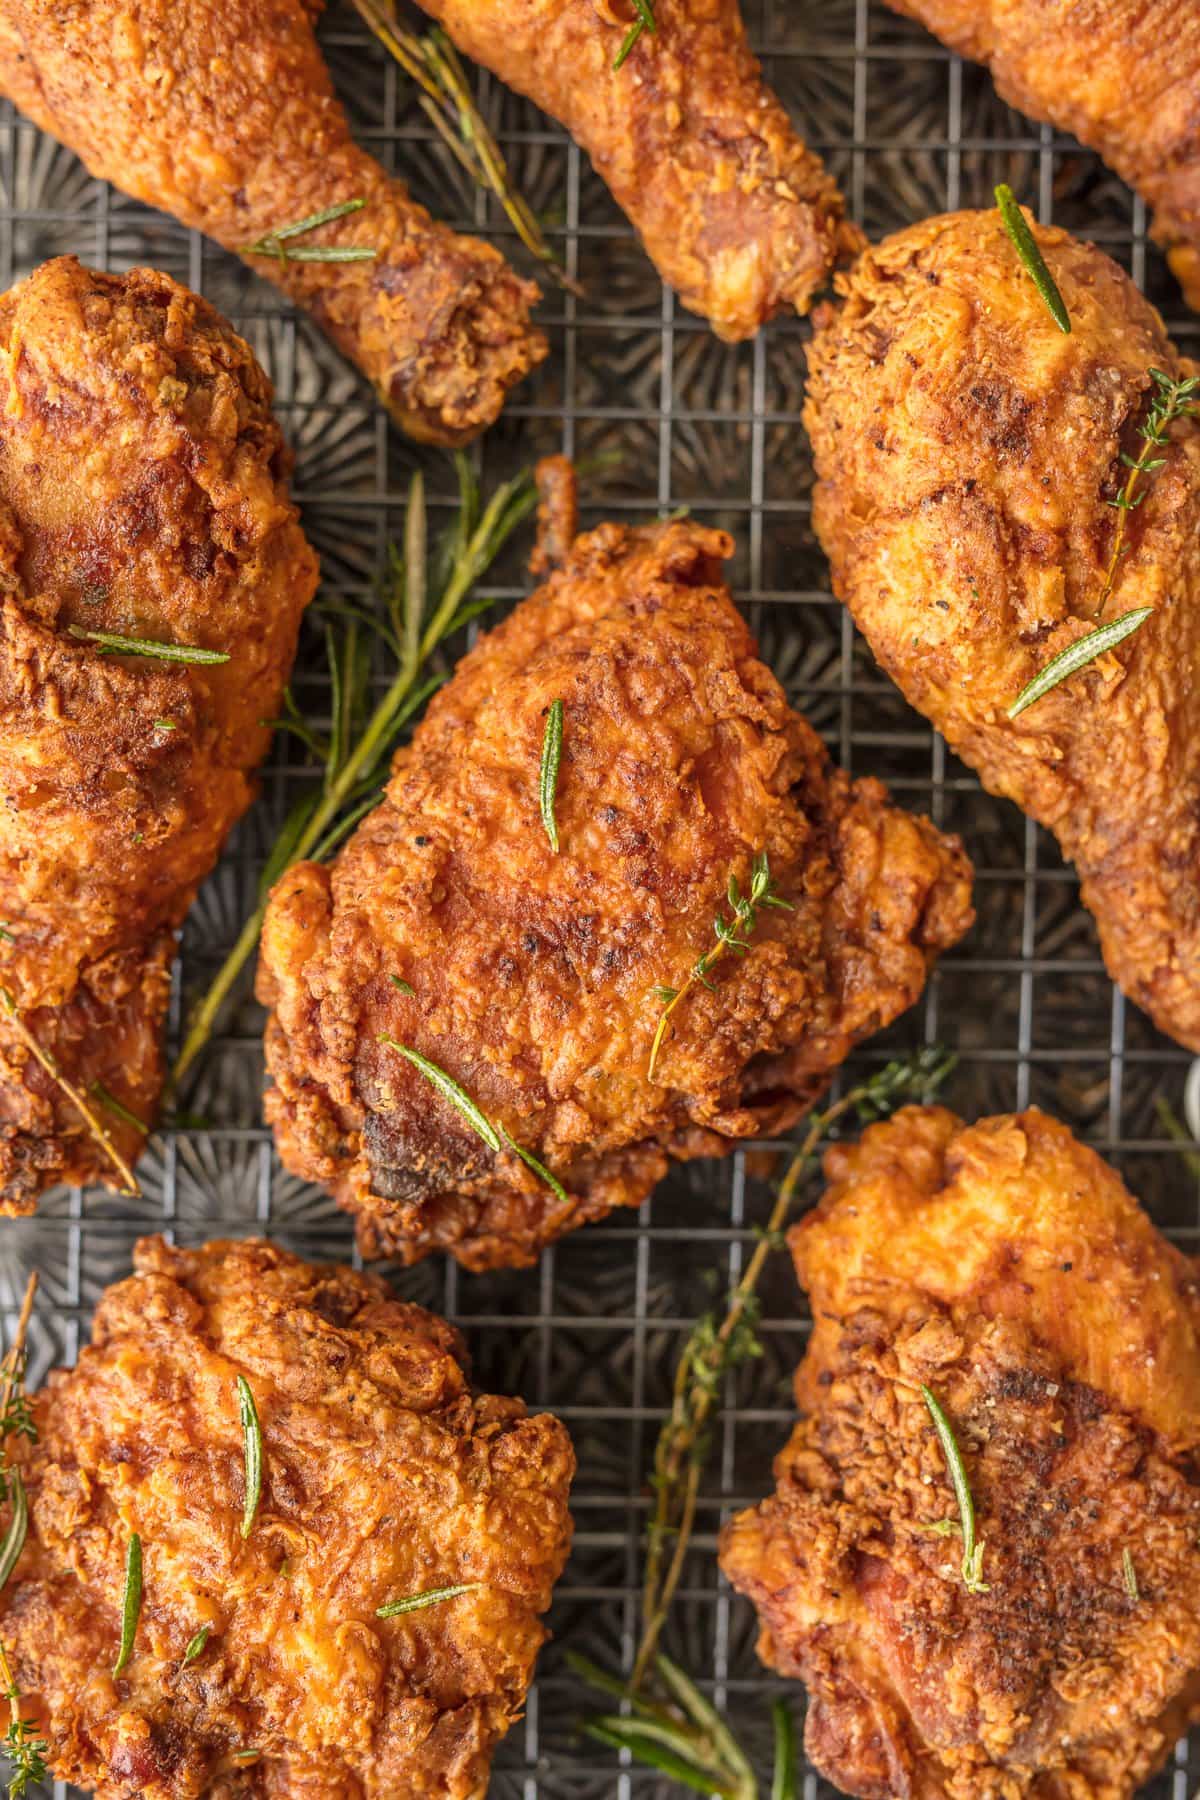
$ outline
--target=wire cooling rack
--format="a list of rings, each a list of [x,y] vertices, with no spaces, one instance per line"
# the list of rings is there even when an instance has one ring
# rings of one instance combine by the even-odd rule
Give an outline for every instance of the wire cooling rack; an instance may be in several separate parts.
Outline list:
[[[1188,1060],[1106,981],[1093,927],[1052,841],[1007,804],[990,799],[882,676],[831,594],[809,519],[810,457],[800,424],[806,325],[780,320],[751,345],[724,348],[663,289],[599,180],[560,130],[481,74],[477,94],[515,173],[585,297],[549,290],[542,312],[553,354],[475,452],[486,484],[548,452],[621,454],[584,516],[642,517],[683,505],[736,535],[732,580],[770,663],[844,767],[885,777],[899,800],[963,835],[977,867],[978,925],[942,963],[921,1005],[854,1059],[858,1069],[925,1042],[949,1043],[961,1056],[947,1099],[968,1117],[1038,1102],[1113,1161],[1171,1237],[1191,1251],[1200,1229],[1198,1185],[1155,1122],[1155,1095],[1180,1103]],[[611,1665],[629,1657],[635,1634],[647,1463],[688,1326],[739,1271],[767,1208],[768,1144],[752,1144],[730,1159],[678,1169],[641,1211],[574,1234],[527,1271],[471,1276],[436,1258],[395,1278],[399,1290],[462,1324],[481,1384],[559,1413],[577,1443],[576,1538],[525,1719],[500,1749],[490,1793],[500,1800],[658,1800],[671,1786],[578,1738],[574,1722],[588,1703],[562,1658],[568,1645]],[[870,0],[750,0],[748,22],[771,79],[872,237],[950,207],[990,204],[994,183],[1005,179],[1042,215],[1100,243],[1160,305],[1183,348],[1200,355],[1200,333],[1146,234],[1145,208],[1090,155],[1001,105],[988,78]],[[297,453],[295,490],[330,593],[363,596],[400,521],[410,472],[421,465],[438,515],[454,493],[449,462],[404,441],[322,335],[213,245],[89,178],[74,158],[6,108],[0,111],[0,282],[65,251],[103,269],[153,263],[203,293],[237,324],[273,376],[280,419]],[[214,1235],[266,1232],[306,1256],[351,1257],[352,1228],[323,1195],[282,1172],[260,1118],[260,1014],[248,1002],[211,1048],[188,1102],[211,1126],[156,1135],[141,1165],[142,1199],[59,1190],[32,1219],[0,1225],[0,1299],[9,1331],[30,1265],[41,1271],[30,1374],[76,1358],[99,1291],[128,1272],[134,1239],[153,1230],[190,1244]],[[772,1459],[792,1424],[789,1382],[808,1327],[785,1256],[776,1257],[765,1288],[764,1356],[739,1372],[718,1432],[670,1645],[768,1762],[767,1696],[782,1689],[757,1664],[751,1610],[719,1582],[713,1551],[721,1519],[769,1489]],[[439,215],[495,238],[520,260],[494,204],[473,189],[431,134],[405,81],[346,8],[325,18],[322,41],[359,139]],[[199,898],[184,932],[171,1021],[176,1040],[187,996],[203,987],[250,909],[265,854],[302,777],[286,740],[264,772],[262,796]],[[1200,1752],[1183,1745],[1146,1794],[1185,1800],[1200,1773]],[[318,715],[329,700],[314,639],[298,675],[303,704]],[[518,554],[496,572],[501,607],[526,591]],[[805,1800],[833,1792],[809,1771]]]

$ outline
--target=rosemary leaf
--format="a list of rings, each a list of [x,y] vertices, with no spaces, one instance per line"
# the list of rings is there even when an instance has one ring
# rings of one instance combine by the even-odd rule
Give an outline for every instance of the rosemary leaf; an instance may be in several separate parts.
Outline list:
[[[1007,710],[1007,717],[1014,719],[1062,682],[1119,644],[1136,630],[1151,616],[1155,608],[1147,606],[1127,611],[1111,621],[1083,635],[1052,658],[1024,688]]]
[[[478,1588],[480,1583],[469,1583],[428,1590],[388,1603],[376,1609],[376,1617],[386,1619],[417,1611],[455,1598]]]
[[[995,188],[995,196],[1004,227],[1017,250],[1018,254],[1058,328],[1067,335],[1071,330],[1071,322],[1066,306],[1012,190],[1006,183]]]
[[[723,1782],[687,1757],[692,1747],[685,1736],[668,1732],[666,1728],[653,1726],[616,1715],[604,1715],[587,1721],[583,1727],[584,1732],[595,1740],[612,1748],[627,1750],[641,1762],[660,1771],[691,1791],[704,1796],[718,1796],[722,1800],[739,1800],[737,1788]]]
[[[114,1678],[124,1670],[131,1657],[140,1613],[143,1585],[143,1555],[139,1533],[133,1532],[130,1536],[127,1553],[119,1653],[112,1669]]]
[[[28,1529],[28,1505],[22,1476],[18,1467],[6,1468],[6,1482],[12,1514],[8,1529],[0,1546],[0,1590],[7,1582],[19,1558],[25,1543]]]
[[[689,1719],[705,1734],[716,1749],[722,1767],[754,1793],[754,1773],[749,1761],[718,1711],[679,1666],[662,1654],[656,1657],[657,1672],[667,1690]]]
[[[153,729],[165,732],[172,732],[178,729],[178,722],[171,719],[163,718],[153,720]]]
[[[505,1139],[508,1145],[515,1153],[551,1190],[562,1204],[570,1204],[569,1196],[562,1185],[549,1169],[542,1164],[531,1152],[516,1142],[505,1133]]]
[[[6,942],[10,944],[15,943],[16,939],[12,931],[3,925],[0,925],[0,941]]]
[[[289,242],[318,228],[362,210],[366,204],[365,198],[357,198],[327,207],[292,224],[270,231],[243,248],[242,255],[276,256],[280,261],[327,262],[354,262],[374,259],[378,253],[374,248],[340,246],[285,248]]]
[[[206,1624],[201,1626],[189,1641],[180,1664],[180,1669],[185,1668],[200,1657],[205,1648],[212,1629],[211,1625]]]
[[[772,1702],[772,1715],[774,1734],[774,1761],[771,1800],[798,1800],[798,1759],[794,1717],[790,1705],[780,1696]]]
[[[218,665],[230,662],[230,654],[182,644],[174,644],[86,629],[72,624],[67,630],[72,637],[97,643],[107,652],[192,664]]]
[[[445,1071],[420,1053],[386,1033],[380,1033],[378,1041],[407,1059],[425,1078],[436,1091],[455,1108],[488,1147],[497,1154],[502,1150],[502,1140],[496,1128],[460,1085]]]
[[[1139,1589],[1135,1570],[1131,1554],[1128,1548],[1124,1548],[1122,1552],[1122,1566],[1124,1583],[1130,1600],[1137,1604],[1140,1598]]]
[[[102,1082],[95,1080],[91,1085],[89,1092],[94,1099],[116,1118],[143,1135],[148,1135],[149,1127],[108,1090]]]
[[[1184,1126],[1165,1095],[1159,1095],[1155,1101],[1156,1114],[1166,1133],[1176,1144],[1186,1167],[1194,1177],[1200,1179],[1200,1146]]]
[[[614,72],[619,71],[644,32],[648,32],[653,36],[656,32],[656,23],[650,0],[634,0],[635,18],[621,45],[612,65]]]
[[[559,698],[554,700],[549,708],[542,746],[539,785],[539,802],[542,821],[553,853],[559,854],[559,839],[555,811],[555,806],[562,748],[564,721],[564,702]]]
[[[416,993],[410,983],[394,974],[390,974],[389,980],[393,986],[406,995],[412,997]]]
[[[245,1495],[240,1534],[245,1541],[251,1535],[261,1497],[263,1452],[261,1426],[253,1394],[247,1379],[239,1373],[236,1379],[240,1417],[244,1438]]]
[[[929,1387],[922,1384],[920,1390],[935,1429],[949,1472],[959,1511],[963,1543],[962,1578],[969,1593],[987,1592],[989,1588],[981,1580],[983,1544],[976,1542],[976,1525],[974,1504],[964,1462],[948,1417]]]

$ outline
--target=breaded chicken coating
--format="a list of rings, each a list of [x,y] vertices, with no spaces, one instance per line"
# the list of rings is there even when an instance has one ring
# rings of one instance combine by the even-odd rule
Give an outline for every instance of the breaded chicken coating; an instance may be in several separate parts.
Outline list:
[[[1059,231],[1037,229],[1037,241],[1070,314],[1069,336],[1056,325],[995,212],[937,217],[896,235],[865,255],[843,285],[844,305],[823,315],[811,349],[806,417],[817,469],[813,521],[832,565],[833,583],[882,666],[986,784],[1054,832],[1079,871],[1110,974],[1165,1032],[1200,1050],[1200,684],[1195,676],[1200,608],[1200,420],[1182,415],[1153,447],[1141,437],[1163,385],[1200,374],[1172,345],[1157,314],[1110,259]],[[1054,657],[1099,627],[1146,606],[1154,611],[1129,637],[1012,719],[1008,709]],[[1155,465],[1135,481],[1131,506],[1119,508],[1139,456]]]
[[[293,1800],[481,1800],[494,1745],[519,1715],[544,1631],[539,1621],[567,1555],[572,1454],[565,1430],[549,1416],[528,1417],[521,1402],[471,1392],[458,1333],[423,1309],[392,1299],[380,1280],[337,1266],[310,1265],[263,1241],[214,1242],[190,1252],[147,1238],[135,1250],[135,1274],[106,1291],[95,1316],[93,1343],[73,1370],[57,1370],[32,1403],[39,1441],[16,1450],[29,1496],[30,1528],[23,1555],[0,1596],[0,1629],[28,1714],[49,1742],[52,1772],[109,1800],[198,1800],[199,1795]],[[261,1491],[246,1536],[246,1443],[238,1381],[246,1381],[261,1432]],[[131,1535],[141,1542],[144,1583],[129,1660],[117,1675]],[[379,1608],[449,1587],[469,1590],[383,1619]]]
[[[363,1247],[413,1259],[443,1247],[472,1267],[527,1262],[560,1233],[645,1198],[673,1160],[726,1153],[745,1137],[783,1130],[820,1094],[851,1047],[916,1001],[934,958],[971,924],[970,869],[958,842],[892,805],[882,785],[838,772],[764,664],[721,579],[730,538],[685,520],[633,530],[606,524],[576,539],[562,568],[465,657],[394,766],[386,796],[329,867],[299,864],[273,890],[263,940],[259,993],[269,1005],[267,1110],[286,1166],[329,1187],[359,1218]],[[762,904],[743,940],[683,993],[649,1066],[664,1007],[754,886],[755,861],[787,908]],[[557,853],[539,811],[540,769],[554,703],[562,702],[562,736],[553,812]],[[427,1060],[484,1114],[490,1142],[405,1051]]]
[[[511,386],[546,355],[546,341],[528,318],[538,290],[515,275],[495,249],[434,221],[400,182],[354,145],[313,32],[321,0],[196,0],[182,9],[167,0],[9,0],[0,10],[0,89],[37,124],[77,152],[90,172],[240,253],[265,236],[346,201],[364,200],[365,207],[289,245],[292,249],[357,246],[376,250],[373,260],[344,263],[249,255],[250,265],[310,312],[375,387],[399,424],[413,437],[451,446],[467,440],[496,419]]]
[[[809,1686],[806,1746],[811,1763],[844,1792],[876,1800],[1131,1800],[1200,1709],[1200,1291],[1195,1265],[1160,1237],[1112,1169],[1037,1109],[967,1125],[942,1108],[909,1108],[826,1157],[827,1195],[788,1239],[815,1323],[795,1387],[803,1418],[776,1464],[776,1494],[726,1527],[720,1555],[725,1575],[759,1608],[763,1660]],[[974,1508],[977,1566],[966,1580],[960,1507],[923,1387],[946,1415]]]
[[[204,301],[153,270],[105,276],[61,258],[0,297],[0,999],[0,1212],[29,1211],[41,1189],[59,1181],[123,1180],[119,1168],[67,1090],[73,1087],[121,1157],[132,1161],[144,1139],[125,1115],[151,1122],[163,1080],[161,1043],[175,933],[233,823],[247,807],[295,649],[299,618],[316,585],[317,567],[287,493],[290,458],[270,410],[271,388],[248,348]],[[147,654],[114,654],[104,637],[150,645]],[[203,663],[166,660],[161,649],[228,659]]]

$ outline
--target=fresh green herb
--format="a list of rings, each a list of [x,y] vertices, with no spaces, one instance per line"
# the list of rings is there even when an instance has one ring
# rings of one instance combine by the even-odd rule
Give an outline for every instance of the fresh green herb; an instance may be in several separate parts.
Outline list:
[[[153,721],[153,726],[155,730],[167,732],[172,732],[178,729],[178,722],[171,719],[162,718]]]
[[[775,1752],[771,1800],[797,1800],[799,1790],[797,1745],[794,1718],[791,1706],[782,1698],[776,1698],[772,1704]]]
[[[0,940],[9,943],[16,943],[15,935],[5,925],[0,925]]]
[[[30,1783],[40,1783],[48,1779],[47,1759],[50,1747],[41,1736],[35,1725],[23,1718],[20,1709],[21,1694],[15,1680],[5,1645],[0,1640],[0,1678],[4,1685],[4,1697],[9,1701],[10,1721],[3,1743],[4,1752],[10,1763],[8,1791],[9,1800],[17,1800],[25,1794]]]
[[[125,1669],[131,1657],[140,1613],[143,1584],[143,1560],[141,1540],[138,1533],[132,1532],[128,1544],[122,1612],[121,1636],[118,1656],[112,1670],[114,1679]]]
[[[1004,183],[995,188],[995,196],[1004,227],[1017,250],[1019,256],[1056,324],[1063,333],[1069,334],[1071,330],[1070,318],[1060,292],[1047,266],[1031,229],[1010,187]]]
[[[276,257],[282,264],[290,261],[344,263],[374,260],[378,253],[375,249],[355,246],[303,246],[297,249],[287,248],[291,240],[362,210],[367,203],[362,197],[327,207],[292,224],[266,233],[253,243],[244,247],[242,254]]]
[[[1120,461],[1129,471],[1125,484],[1116,498],[1108,503],[1118,514],[1113,545],[1094,615],[1100,617],[1115,584],[1121,560],[1127,550],[1127,527],[1129,515],[1144,502],[1149,487],[1141,484],[1153,479],[1165,464],[1167,457],[1154,454],[1168,446],[1168,429],[1180,418],[1198,416],[1197,396],[1200,392],[1200,376],[1176,380],[1155,367],[1148,371],[1153,387],[1147,418],[1138,431],[1143,445],[1136,459],[1121,452]]]
[[[211,1625],[205,1624],[199,1628],[190,1640],[185,1650],[180,1667],[185,1668],[198,1659],[204,1651],[212,1629]]]
[[[401,992],[410,997],[414,996],[415,991],[409,983],[392,973],[389,977],[390,983]]]
[[[5,1475],[7,1494],[11,1509],[11,1520],[0,1547],[0,1589],[5,1585],[18,1561],[26,1540],[28,1525],[28,1503],[20,1468],[6,1466]]]
[[[542,747],[539,786],[539,801],[542,820],[552,851],[556,856],[559,852],[559,841],[555,811],[555,805],[562,748],[564,720],[564,704],[561,698],[553,701],[549,709]]]
[[[634,0],[635,17],[612,64],[614,72],[621,68],[644,32],[654,35],[656,31],[656,23],[650,0]]]
[[[1139,628],[1154,611],[1154,607],[1146,606],[1129,611],[1083,635],[1053,657],[1024,688],[1007,710],[1007,717],[1014,719],[1062,682],[1113,648]]]
[[[429,1590],[388,1603],[376,1609],[376,1617],[383,1619],[395,1617],[448,1601],[478,1588],[479,1583],[469,1583]]]
[[[476,184],[494,194],[523,245],[559,285],[577,294],[583,291],[558,263],[529,204],[515,189],[507,164],[475,101],[463,66],[447,36],[437,27],[420,37],[403,27],[392,0],[354,0],[357,11],[383,46],[421,90],[418,103],[450,153]]]
[[[68,630],[71,637],[99,644],[106,653],[132,655],[190,664],[220,665],[230,662],[230,654],[188,645],[167,643],[106,632],[89,630],[71,624]]]
[[[1184,1162],[1192,1176],[1200,1180],[1200,1147],[1178,1117],[1166,1096],[1160,1095],[1155,1100],[1156,1114],[1166,1133],[1179,1147]]]
[[[9,1500],[12,1518],[0,1549],[0,1588],[7,1582],[18,1560],[28,1533],[28,1502],[20,1470],[8,1462],[7,1442],[16,1435],[36,1443],[38,1435],[24,1384],[27,1362],[26,1339],[38,1282],[36,1269],[30,1274],[12,1342],[0,1365],[0,1497]],[[10,1721],[2,1746],[11,1766],[8,1791],[11,1800],[24,1794],[29,1784],[46,1780],[48,1746],[31,1723],[23,1719],[20,1709],[21,1697],[4,1644],[0,1640],[0,1678],[10,1711]]]
[[[1131,1554],[1127,1547],[1122,1550],[1122,1566],[1124,1582],[1129,1598],[1136,1604],[1140,1597],[1136,1574]]]
[[[984,1544],[976,1541],[976,1525],[974,1504],[964,1462],[948,1417],[931,1390],[922,1383],[920,1390],[934,1426],[949,1472],[959,1511],[963,1545],[962,1578],[967,1591],[972,1594],[988,1591],[988,1586],[981,1579]]]
[[[90,1095],[112,1115],[133,1129],[144,1135],[148,1134],[149,1127],[108,1090],[99,1080],[94,1080],[89,1090]]]
[[[483,508],[469,460],[461,453],[455,458],[461,496],[457,517],[430,556],[428,573],[393,546],[382,596],[382,619],[367,613],[348,617],[336,658],[342,677],[335,685],[336,713],[328,744],[317,753],[320,781],[294,805],[268,858],[261,883],[259,902],[194,1013],[170,1079],[176,1090],[206,1044],[227,1001],[256,950],[270,888],[299,860],[327,857],[358,820],[376,805],[399,734],[443,677],[426,675],[427,664],[438,648],[485,605],[469,596],[516,528],[536,508],[537,494],[531,475],[523,474],[499,487]],[[396,658],[397,670],[378,704],[370,711],[370,670],[360,629],[366,626]],[[424,492],[418,477],[411,486],[405,544],[424,537]]]
[[[7,1018],[11,1027],[30,1054],[80,1114],[90,1134],[126,1184],[120,1191],[128,1197],[139,1197],[141,1190],[132,1169],[113,1143],[109,1134],[79,1091],[65,1076],[51,1053],[44,1049],[21,1017],[12,993],[6,988],[0,987],[0,1009]]]
[[[714,919],[713,930],[717,941],[712,948],[697,959],[681,989],[659,987],[656,991],[660,997],[668,995],[652,1042],[646,1078],[653,1081],[656,1063],[664,1041],[672,1013],[697,983],[713,990],[706,976],[726,952],[740,957],[747,952],[749,938],[756,927],[758,908],[765,907],[795,910],[790,903],[773,893],[766,851],[760,851],[753,860],[749,893],[743,896],[736,876],[730,875],[726,896],[734,918],[728,922],[720,912]]]
[[[505,1133],[505,1141],[511,1150],[549,1187],[559,1201],[564,1204],[570,1204],[569,1196],[563,1186],[548,1168],[544,1165],[527,1149],[518,1143]]]
[[[251,1533],[261,1498],[263,1450],[261,1426],[252,1390],[245,1377],[239,1373],[236,1379],[240,1417],[244,1439],[245,1497],[240,1532],[243,1539],[247,1539]]]

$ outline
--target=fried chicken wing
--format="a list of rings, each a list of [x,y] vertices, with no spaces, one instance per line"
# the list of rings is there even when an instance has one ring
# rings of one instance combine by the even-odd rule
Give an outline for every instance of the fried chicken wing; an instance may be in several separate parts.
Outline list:
[[[162,1084],[161,1036],[175,929],[254,789],[253,772],[269,741],[261,721],[275,715],[317,569],[286,491],[290,459],[270,410],[271,387],[246,346],[206,303],[155,271],[98,275],[65,258],[46,265],[0,300],[0,996],[0,1211],[29,1211],[40,1189],[56,1181],[119,1180],[116,1167],[67,1090],[91,1097],[98,1082],[128,1112],[149,1122]],[[226,660],[201,663],[105,652],[106,635]],[[120,1155],[132,1160],[143,1137],[94,1097],[89,1103]]]
[[[472,1267],[527,1261],[561,1232],[643,1199],[674,1159],[725,1153],[746,1136],[783,1129],[817,1096],[852,1045],[915,1001],[934,957],[970,925],[970,870],[959,843],[891,805],[881,784],[833,771],[815,734],[788,706],[720,579],[729,537],[686,521],[630,530],[609,524],[577,538],[562,569],[469,653],[395,763],[386,797],[329,867],[299,864],[274,889],[264,930],[259,991],[269,1005],[267,1111],[288,1168],[329,1185],[359,1219],[362,1245],[413,1259],[441,1246]],[[761,904],[740,953],[730,950],[681,996],[650,1076],[653,1043],[670,989],[682,989],[762,857],[782,907]],[[557,855],[539,814],[539,772],[550,709],[564,705],[555,812]],[[491,1144],[407,1056],[428,1058],[491,1123]]]
[[[25,1549],[0,1598],[0,1627],[27,1713],[39,1720],[55,1775],[95,1790],[98,1800],[263,1796],[278,1800],[481,1800],[495,1743],[519,1715],[544,1631],[540,1622],[570,1545],[571,1443],[556,1419],[527,1416],[522,1402],[471,1392],[458,1333],[420,1308],[393,1300],[380,1280],[341,1267],[310,1265],[263,1241],[215,1242],[191,1252],[148,1238],[135,1251],[136,1274],[106,1292],[77,1368],[55,1372],[32,1403],[39,1441],[18,1451],[31,1517]],[[248,1383],[262,1438],[261,1494],[248,1534],[239,1380]],[[142,1546],[143,1592],[130,1661],[116,1676],[128,1545],[136,1532]],[[379,1608],[448,1587],[469,1591],[383,1619]]]
[[[776,1464],[776,1495],[730,1522],[720,1546],[723,1572],[759,1608],[763,1660],[810,1687],[806,1745],[811,1762],[844,1791],[872,1800],[1130,1800],[1200,1708],[1200,1291],[1195,1266],[1161,1238],[1112,1170],[1037,1109],[966,1126],[943,1108],[910,1108],[825,1158],[829,1188],[818,1210],[789,1234],[797,1272],[811,1299],[814,1331],[795,1386],[803,1418]],[[922,1386],[946,1414],[972,1494],[980,1567],[967,1583],[959,1506]]]
[[[832,564],[834,584],[885,669],[985,782],[1052,830],[1079,870],[1110,974],[1165,1032],[1200,1050],[1200,687],[1194,675],[1200,619],[1200,424],[1185,416],[1169,427],[1127,509],[1119,508],[1159,384],[1152,370],[1179,381],[1197,372],[1172,346],[1157,314],[1108,258],[1052,229],[1036,235],[1070,313],[1071,334],[1059,331],[994,212],[930,219],[868,251],[844,284],[844,307],[824,314],[812,346],[806,415],[817,471],[813,521]],[[1144,606],[1154,612],[1125,642],[1010,720],[1009,707],[1047,662],[1098,626]]]
[[[398,181],[353,144],[313,33],[320,0],[198,0],[182,9],[166,0],[7,0],[0,12],[0,88],[36,123],[79,154],[91,173],[170,213],[239,254],[264,236],[342,202],[362,198],[366,207],[304,239],[305,245],[375,248],[374,260],[341,263],[249,256],[250,265],[309,311],[372,382],[401,426],[416,438],[449,445],[461,443],[495,420],[508,391],[546,352],[544,337],[528,322],[537,289],[516,277],[495,249],[435,222]]]
[[[654,0],[654,32],[644,31],[620,68],[615,66],[633,11],[599,0],[419,0],[463,51],[564,124],[587,154],[632,222],[663,279],[726,340],[743,340],[785,307],[804,314],[841,253],[859,249],[863,235],[843,217],[843,199],[817,157],[803,146],[778,99],[765,87],[735,0]]]
[[[1141,0],[887,0],[893,9],[917,20],[956,52],[988,66],[1002,99],[1033,118],[1048,121],[1095,150],[1153,209],[1152,235],[1167,248],[1168,259],[1191,305],[1200,307],[1200,134],[1197,127],[1197,94],[1200,89],[1200,0],[1170,0],[1157,4]]]

